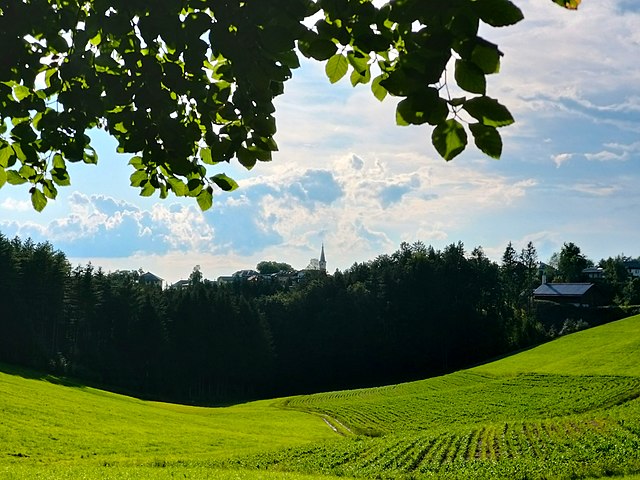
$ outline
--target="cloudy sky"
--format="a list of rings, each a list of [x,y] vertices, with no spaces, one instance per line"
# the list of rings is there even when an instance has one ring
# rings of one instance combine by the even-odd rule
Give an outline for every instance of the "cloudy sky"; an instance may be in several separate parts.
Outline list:
[[[566,11],[545,0],[519,0],[526,19],[514,27],[484,30],[483,37],[498,44],[505,54],[500,75],[489,77],[488,93],[509,107],[517,124],[501,130],[505,145],[501,161],[489,159],[473,147],[449,163],[439,158],[430,143],[430,130],[425,127],[396,127],[394,99],[377,102],[366,85],[353,89],[347,79],[330,86],[321,64],[305,62],[277,102],[279,151],[272,162],[258,165],[250,172],[229,164],[220,170],[240,181],[240,190],[216,195],[213,208],[202,214],[194,200],[143,198],[129,184],[128,158],[116,155],[114,142],[100,132],[94,136],[100,159],[99,165],[73,167],[72,186],[61,189],[58,199],[39,214],[32,210],[25,188],[6,185],[0,192],[0,233],[50,242],[76,265],[90,262],[107,270],[143,268],[173,282],[186,277],[199,264],[206,279],[253,267],[261,260],[284,261],[303,269],[324,245],[330,272],[395,251],[402,241],[421,241],[439,248],[461,240],[469,251],[479,244],[492,259],[499,260],[509,240],[519,249],[532,240],[543,262],[565,242],[574,242],[594,261],[619,254],[640,256],[640,3],[635,0],[584,0],[578,13]]]

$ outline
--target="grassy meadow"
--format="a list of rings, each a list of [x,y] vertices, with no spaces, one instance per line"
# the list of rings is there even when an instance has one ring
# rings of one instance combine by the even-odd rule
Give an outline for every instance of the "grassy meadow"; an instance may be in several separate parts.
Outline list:
[[[415,478],[504,479],[597,478],[640,474],[640,315],[589,330],[582,331],[498,361],[437,378],[391,386],[291,397],[218,408],[192,407],[144,401],[0,366],[0,479],[186,478],[271,479],[295,480],[345,478]]]

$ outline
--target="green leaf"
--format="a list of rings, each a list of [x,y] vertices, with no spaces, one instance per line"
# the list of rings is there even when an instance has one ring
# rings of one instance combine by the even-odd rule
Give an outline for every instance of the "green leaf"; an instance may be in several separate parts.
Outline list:
[[[83,162],[86,164],[97,164],[98,160],[98,156],[96,151],[93,147],[86,145],[83,151]]]
[[[551,0],[555,3],[567,9],[576,10],[580,4],[582,0]]]
[[[94,37],[89,40],[89,43],[95,46],[98,46],[101,42],[102,41],[101,32],[98,32]]]
[[[462,125],[456,119],[450,119],[441,123],[434,128],[432,135],[432,142],[437,151],[445,160],[450,161],[464,150],[467,144],[467,135]]]
[[[481,69],[486,74],[491,74],[498,73],[500,69],[500,58],[502,54],[496,45],[489,42],[483,42],[475,46],[471,55],[471,61]]]
[[[51,88],[52,86],[57,89],[61,85],[61,81],[59,77],[57,68],[50,68],[45,71],[45,84],[47,88]]]
[[[60,154],[55,154],[53,158],[53,167],[56,169],[66,169],[66,164],[65,164],[63,156]]]
[[[373,94],[379,101],[383,101],[386,97],[388,93],[387,90],[379,83],[384,79],[384,75],[378,75],[373,81],[371,85],[371,89]]]
[[[238,186],[237,182],[224,174],[218,174],[210,178],[216,185],[224,191],[230,191],[237,190]]]
[[[188,192],[187,186],[179,179],[175,177],[169,177],[167,180],[169,187],[174,193],[177,196],[186,196]]]
[[[178,175],[183,175],[185,176],[192,172],[195,166],[186,158],[182,156],[176,156],[170,161],[169,165],[172,172]]]
[[[463,108],[473,117],[483,124],[488,126],[499,127],[506,126],[515,122],[507,108],[502,105],[495,99],[485,96],[481,96],[470,99],[464,103]]]
[[[348,63],[363,77],[369,69],[369,63],[370,57],[352,51],[347,54]]]
[[[341,54],[335,54],[328,60],[325,67],[325,71],[331,83],[335,83],[345,76],[348,70],[349,62],[345,56]]]
[[[6,172],[7,178],[7,182],[12,185],[18,185],[23,184],[27,182],[27,179],[23,178],[17,171],[13,170],[7,170]]]
[[[150,181],[147,181],[142,188],[141,193],[140,191],[140,196],[147,197],[151,196],[155,191],[156,189],[151,183]]]
[[[15,143],[11,145],[11,146],[14,152],[15,156],[18,159],[23,162],[27,160],[27,156],[25,154],[23,149],[19,143]],[[15,163],[15,158],[13,162],[11,162],[11,158],[10,157],[10,164]]]
[[[405,126],[410,124],[419,125],[426,123],[433,125],[437,125],[445,121],[449,113],[449,109],[446,101],[440,97],[437,90],[433,88],[424,89],[420,94],[410,96],[398,103],[396,110],[396,123],[401,126]]]
[[[200,151],[200,157],[203,163],[210,165],[215,165],[220,162],[218,162],[213,160],[212,153],[210,148],[202,148]]]
[[[25,98],[29,96],[31,92],[30,92],[29,88],[23,85],[15,85],[13,91],[15,96],[18,101],[22,101]]]
[[[45,196],[51,199],[55,199],[57,195],[57,190],[52,180],[45,180],[43,183],[43,192]]]
[[[18,172],[20,176],[26,179],[33,179],[36,175],[36,171],[32,166],[27,164],[23,164],[21,168],[20,168]]]
[[[257,159],[255,153],[248,149],[243,147],[237,150],[237,158],[241,165],[243,165],[247,170],[251,170],[255,166]]]
[[[128,131],[123,122],[118,122],[111,128],[114,130],[121,133],[126,134]]]
[[[509,0],[477,0],[473,7],[478,14],[482,21],[492,26],[497,27],[512,25],[522,20],[524,17],[521,10]]]
[[[8,145],[1,149],[0,150],[0,167],[5,168],[9,167],[9,160],[13,155],[14,153],[12,147]]]
[[[335,43],[328,39],[323,39],[319,38],[308,42],[299,41],[299,46],[301,53],[307,57],[311,57],[319,61],[325,61],[332,57],[337,52],[337,47]]]
[[[198,195],[203,188],[203,181],[199,178],[191,178],[187,183],[188,195],[192,197]]]
[[[474,138],[475,145],[484,153],[492,158],[499,159],[501,155],[503,146],[500,134],[496,128],[478,123],[469,124],[469,128]]]
[[[31,201],[33,206],[36,211],[41,212],[47,204],[47,199],[43,193],[39,190],[35,188],[31,188]]]
[[[144,168],[143,161],[142,157],[138,156],[133,156],[135,157],[132,157],[128,163],[128,164],[132,166],[138,170],[140,170]]]
[[[371,74],[369,69],[367,68],[363,75],[358,71],[354,69],[350,77],[350,81],[353,87],[359,84],[367,84],[371,78]]]
[[[4,169],[5,168],[0,168],[0,189],[6,183],[7,179],[7,175]]]
[[[401,126],[408,126],[413,123],[418,125],[426,122],[424,121],[413,121],[409,120],[416,117],[413,116],[413,110],[410,105],[410,102],[406,99],[398,103],[396,110],[396,125]]]
[[[60,35],[54,35],[47,38],[48,45],[56,51],[62,53],[69,51],[69,45],[66,39]]]
[[[65,168],[54,168],[51,172],[52,178],[55,183],[60,186],[68,186],[71,184],[69,175]]]
[[[202,211],[205,211],[211,208],[213,198],[212,191],[208,188],[201,191],[196,198],[198,204]]]
[[[455,79],[458,85],[462,89],[472,93],[483,94],[486,92],[486,79],[484,74],[480,68],[474,64],[458,58],[455,63]]]
[[[409,68],[405,69],[396,69],[387,74],[385,79],[381,79],[380,84],[391,94],[395,96],[407,96],[413,93],[421,91],[425,88],[425,81],[422,75],[416,71]]]
[[[20,142],[23,146],[35,142],[37,138],[37,134],[33,130],[29,122],[23,122],[13,127],[12,132],[12,136],[15,137],[20,138],[21,142]],[[24,152],[24,146],[23,149]]]
[[[253,139],[257,146],[252,146],[248,148],[248,149],[258,161],[272,161],[272,150],[261,147],[257,145],[262,145],[265,143],[257,139]]]
[[[136,170],[130,177],[130,184],[131,186],[136,187],[141,186],[143,181],[148,180],[148,176],[146,171],[144,170]]]

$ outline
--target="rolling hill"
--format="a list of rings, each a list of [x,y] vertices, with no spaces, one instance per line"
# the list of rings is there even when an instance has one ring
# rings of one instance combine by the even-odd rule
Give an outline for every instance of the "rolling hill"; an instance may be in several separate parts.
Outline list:
[[[590,478],[640,473],[640,315],[573,334],[507,358],[442,377],[391,386],[292,397],[219,408],[200,408],[143,401],[37,375],[6,366],[0,368],[0,478],[232,478],[236,479],[387,478]]]

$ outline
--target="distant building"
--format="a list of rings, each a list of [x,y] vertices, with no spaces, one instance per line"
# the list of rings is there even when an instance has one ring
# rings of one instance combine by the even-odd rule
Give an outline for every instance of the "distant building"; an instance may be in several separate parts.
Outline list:
[[[147,285],[156,286],[162,288],[164,280],[150,272],[145,272],[139,276],[138,280],[140,284]]]
[[[320,258],[318,259],[314,258],[310,259],[309,265],[303,270],[307,271],[320,271],[326,274],[326,268],[327,264],[324,250],[324,246],[322,243]]]
[[[311,278],[316,278],[320,275],[326,274],[327,263],[324,248],[324,244],[322,244],[319,258],[312,258],[306,268],[301,270],[288,270],[267,274],[262,274],[254,270],[240,270],[228,276],[220,276],[216,279],[218,284],[223,284],[251,282],[269,282],[278,283],[283,286],[288,288],[296,285]]]
[[[190,285],[190,281],[188,280],[179,280],[170,286],[170,288],[177,289],[182,289],[186,288]]]
[[[324,249],[324,245],[322,243],[321,252],[321,253],[319,261],[319,268],[321,271],[326,273],[326,268],[327,264],[326,262]]]
[[[596,306],[600,304],[600,295],[596,286],[592,283],[544,283],[534,290],[533,294],[534,300],[543,300],[552,301],[557,303],[568,304],[579,306]]]
[[[626,261],[625,260],[624,265],[628,272],[630,276],[635,277],[640,277],[640,261],[636,260],[629,260],[631,261]]]
[[[220,276],[216,279],[218,284],[226,284],[238,282],[256,281],[258,279],[262,277],[260,273],[254,270],[239,270],[229,276]]]
[[[240,280],[247,281],[254,280],[260,277],[260,273],[254,270],[241,270],[236,272],[231,276],[236,280]]]
[[[588,267],[582,270],[582,274],[587,278],[591,280],[596,280],[605,278],[604,277],[604,269],[600,267]]]

